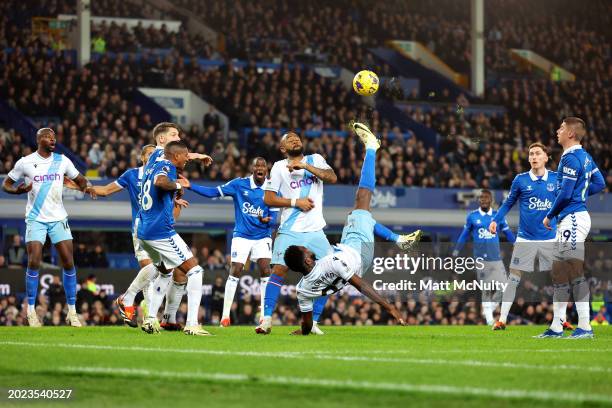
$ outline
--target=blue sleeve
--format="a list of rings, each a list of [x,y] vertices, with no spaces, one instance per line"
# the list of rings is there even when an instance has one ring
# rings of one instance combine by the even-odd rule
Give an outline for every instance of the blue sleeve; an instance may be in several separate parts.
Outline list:
[[[509,242],[514,243],[516,240],[516,238],[508,224],[506,220],[504,219],[503,219],[500,225],[500,231],[504,232],[504,233],[506,237]]]
[[[587,193],[589,197],[600,192],[606,187],[605,181],[603,176],[597,167],[592,173],[591,182],[588,188],[588,192]]]
[[[580,162],[574,155],[569,154],[563,157],[559,165],[560,173],[557,177],[562,177],[562,182],[556,198],[546,217],[549,219],[556,217],[571,199],[575,186],[577,180],[577,176],[580,169]]]
[[[495,221],[499,226],[502,222],[505,222],[504,218],[516,202],[520,196],[521,192],[520,187],[520,183],[517,175],[512,182],[510,193],[499,209],[493,221]]]
[[[561,187],[555,200],[553,204],[546,217],[549,219],[552,219],[558,215],[561,211],[571,200],[574,189],[576,183],[576,179],[568,178],[564,177],[562,182]]]
[[[279,215],[280,211],[270,211],[269,213],[269,217],[271,218],[269,222],[269,225],[277,225],[279,219]]]
[[[212,198],[220,197],[222,196],[221,192],[218,187],[209,187],[197,185],[192,183],[190,189],[191,190],[196,193],[200,195],[205,197]]]
[[[460,252],[463,248],[469,237],[469,234],[471,230],[471,224],[470,215],[467,216],[466,222],[460,235],[457,240],[457,244],[455,248],[455,251]]]
[[[132,169],[125,171],[116,181],[121,187],[126,188],[127,188],[130,183],[129,182],[129,174],[131,170]]]
[[[221,196],[229,196],[233,197],[237,195],[238,193],[238,186],[240,179],[236,179],[232,180],[227,183],[220,186],[218,188],[221,194]]]
[[[169,163],[158,164],[153,170],[152,173],[153,180],[154,179],[159,175],[164,175],[168,177],[168,178],[172,180],[176,180],[176,168]]]

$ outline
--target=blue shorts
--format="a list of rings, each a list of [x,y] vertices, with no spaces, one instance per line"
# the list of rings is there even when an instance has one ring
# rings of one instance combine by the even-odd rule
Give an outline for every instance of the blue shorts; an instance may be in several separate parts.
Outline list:
[[[373,259],[375,238],[374,237],[374,227],[376,222],[369,211],[358,209],[351,211],[342,232],[341,243],[351,247],[361,254],[362,262],[362,268],[365,273],[370,267]]]
[[[25,241],[28,242],[35,241],[40,242],[44,245],[47,235],[48,235],[53,245],[62,241],[73,239],[67,219],[64,220],[53,222],[45,222],[26,220],[26,230]]]
[[[287,248],[292,245],[297,245],[306,247],[314,253],[317,259],[320,259],[332,252],[332,248],[323,230],[310,232],[279,232],[277,235],[273,245],[271,264],[276,264],[286,266],[284,260],[284,254]]]

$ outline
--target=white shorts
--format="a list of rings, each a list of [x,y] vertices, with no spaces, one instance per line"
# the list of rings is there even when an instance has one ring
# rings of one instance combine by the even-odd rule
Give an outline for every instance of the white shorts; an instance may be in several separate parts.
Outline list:
[[[271,259],[272,255],[272,239],[268,237],[257,240],[251,240],[240,237],[233,237],[231,245],[231,262],[245,264],[250,254],[252,262],[260,259]]]
[[[155,265],[163,263],[167,270],[173,269],[179,266],[189,259],[194,257],[188,246],[178,234],[176,234],[168,238],[157,240],[148,240],[138,239],[144,249],[148,254]]]
[[[554,253],[555,258],[559,260],[574,259],[584,260],[585,251],[584,250],[584,243],[590,231],[591,225],[591,218],[587,211],[580,211],[582,212],[571,213],[565,216],[558,224],[557,228],[556,247]]]
[[[511,260],[510,269],[513,269],[525,272],[534,272],[535,259],[539,259],[539,271],[548,271],[552,270],[553,253],[555,245],[556,238],[550,240],[538,241],[534,241],[521,238],[517,238],[514,247]]]
[[[140,241],[137,237],[137,234],[134,232],[132,235],[133,239],[133,243],[134,251],[136,259],[140,262],[144,260],[151,260],[151,258],[147,252],[143,247],[143,246]]]
[[[507,282],[507,276],[505,267],[502,261],[500,260],[498,261],[490,261],[492,262],[484,261],[483,263],[484,265],[483,269],[477,269],[477,279],[486,282],[498,281],[499,282]]]

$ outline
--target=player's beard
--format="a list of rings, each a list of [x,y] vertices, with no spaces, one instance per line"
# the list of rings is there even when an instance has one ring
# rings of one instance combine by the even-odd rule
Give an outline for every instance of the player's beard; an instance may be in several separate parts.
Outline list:
[[[304,150],[303,146],[298,147],[300,148],[296,148],[291,150],[287,150],[287,153],[289,157],[295,157],[300,156],[302,155]]]

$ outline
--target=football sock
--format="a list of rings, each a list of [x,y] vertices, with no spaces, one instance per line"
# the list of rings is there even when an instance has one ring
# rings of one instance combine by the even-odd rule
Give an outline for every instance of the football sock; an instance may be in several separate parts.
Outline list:
[[[313,304],[313,322],[318,322],[327,302],[328,296],[322,296],[317,298],[316,298]]]
[[[139,291],[144,291],[147,286],[154,280],[157,274],[157,270],[153,264],[149,264],[142,268],[140,270],[135,278],[131,283],[123,297],[123,302],[125,306],[133,306],[134,300]]]
[[[578,323],[577,327],[586,330],[591,330],[590,319],[590,302],[589,304],[590,293],[589,282],[584,276],[580,276],[572,281],[572,286],[573,296],[578,316]]]
[[[186,325],[189,326],[194,326],[198,325],[198,318],[199,308],[201,303],[202,293],[203,273],[203,269],[198,265],[189,270],[187,274],[188,278],[187,285],[188,309]]]
[[[229,317],[230,315],[232,305],[235,294],[238,284],[239,278],[229,275],[226,282],[224,296],[224,300],[222,317]]]
[[[172,273],[165,274],[161,273],[159,275],[153,283],[152,290],[149,291],[148,306],[148,318],[156,318],[157,314],[167,290],[168,286],[171,282],[172,277]]]
[[[186,292],[186,283],[181,283],[173,281],[169,287],[166,296],[166,302],[164,310],[164,319],[169,323],[176,323],[176,314],[181,303],[183,297]]]
[[[364,188],[374,192],[376,179],[375,176],[375,170],[376,150],[371,148],[367,148],[361,171],[360,181],[359,184],[359,188]]]
[[[374,227],[374,234],[379,237],[387,241],[392,242],[397,242],[399,238],[399,235],[391,230],[387,227],[379,223],[376,223]]]
[[[284,278],[279,276],[275,274],[271,274],[269,278],[265,289],[264,310],[264,317],[271,317],[276,305],[284,280]]]
[[[76,274],[76,270],[74,267],[68,270],[64,269],[63,272],[63,282],[66,299],[66,303],[67,303],[70,311],[73,312],[76,300],[76,291],[77,281]],[[69,307],[72,306],[72,308]]]
[[[28,312],[35,312],[35,306],[37,295],[38,286],[39,280],[39,271],[27,268],[26,273],[26,291],[28,302]]]
[[[567,282],[563,284],[553,284],[553,320],[551,324],[550,329],[556,332],[561,332],[563,329],[562,324],[566,319],[566,313],[570,290],[570,286]]]
[[[262,277],[260,280],[260,316],[263,317],[264,312],[265,296],[267,283],[269,278],[267,277]]]
[[[518,276],[511,273],[507,283],[508,285],[502,296],[502,301],[501,306],[500,317],[499,319],[504,325],[507,321],[507,317],[515,298],[517,288],[520,282],[521,278]]]

